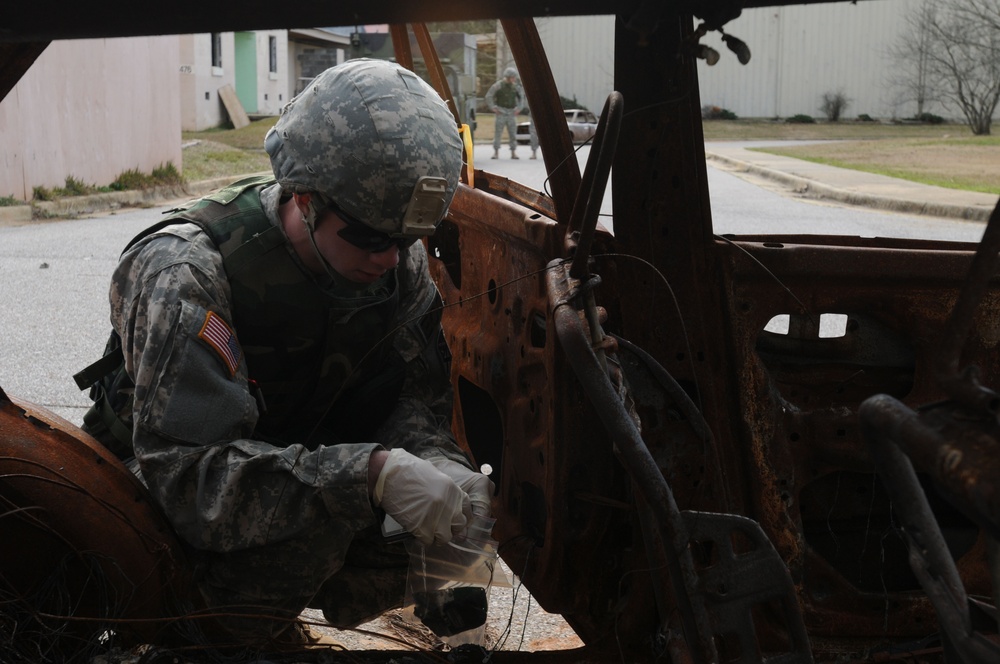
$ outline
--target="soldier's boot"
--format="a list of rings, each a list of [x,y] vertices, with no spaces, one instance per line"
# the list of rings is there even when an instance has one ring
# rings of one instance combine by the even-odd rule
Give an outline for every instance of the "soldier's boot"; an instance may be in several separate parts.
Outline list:
[[[515,160],[519,159],[514,148],[511,148],[511,159]]]
[[[498,159],[499,155],[499,150],[495,148],[494,151],[493,156],[490,158],[494,159]]]

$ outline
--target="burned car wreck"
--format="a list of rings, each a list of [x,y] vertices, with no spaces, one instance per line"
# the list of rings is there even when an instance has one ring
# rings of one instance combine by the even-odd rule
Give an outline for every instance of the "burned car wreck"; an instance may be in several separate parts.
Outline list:
[[[803,235],[716,236],[712,230],[696,64],[699,35],[722,28],[744,8],[787,3],[726,1],[618,3],[595,0],[581,3],[297,3],[293,18],[257,5],[235,17],[223,7],[203,7],[184,1],[154,23],[113,1],[86,3],[86,17],[66,11],[51,21],[41,5],[24,11],[0,36],[0,90],[6,93],[51,39],[189,32],[298,24],[391,23],[398,62],[411,68],[419,56],[444,99],[452,98],[422,22],[500,16],[528,97],[549,177],[547,194],[482,170],[468,169],[446,219],[428,243],[453,358],[454,433],[479,463],[494,467],[496,530],[501,556],[545,609],[564,616],[587,646],[572,653],[492,653],[496,661],[806,662],[852,659],[878,662],[919,653],[953,662],[1000,661],[995,594],[997,518],[998,370],[1000,211],[994,211],[981,244]],[[112,629],[125,640],[154,643],[171,619],[170,604],[191,574],[180,547],[131,474],[84,432],[35,406],[0,391],[0,506],[3,638],[49,630],[62,634],[63,649]],[[558,96],[532,16],[616,13],[615,92],[607,100],[585,169],[577,167]],[[819,337],[819,319],[831,313],[847,318],[843,336]],[[598,221],[608,180],[613,186],[613,235]],[[788,316],[787,334],[764,329],[775,316]],[[48,592],[54,574],[63,580],[58,593]],[[410,52],[411,29],[421,52]],[[392,653],[366,653],[381,662]]]

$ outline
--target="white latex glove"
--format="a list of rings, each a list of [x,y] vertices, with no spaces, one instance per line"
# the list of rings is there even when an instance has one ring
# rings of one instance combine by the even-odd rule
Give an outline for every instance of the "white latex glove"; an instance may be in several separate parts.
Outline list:
[[[454,481],[470,498],[473,515],[490,517],[491,511],[491,501],[495,488],[493,483],[485,474],[468,469],[464,465],[443,457],[432,457],[428,459],[436,468]]]
[[[452,538],[453,533],[459,533],[465,528],[467,521],[466,513],[471,513],[468,497],[455,481],[432,464],[401,449],[393,449],[389,453],[374,486],[373,497],[375,504],[383,509],[418,540],[426,545],[448,543]]]

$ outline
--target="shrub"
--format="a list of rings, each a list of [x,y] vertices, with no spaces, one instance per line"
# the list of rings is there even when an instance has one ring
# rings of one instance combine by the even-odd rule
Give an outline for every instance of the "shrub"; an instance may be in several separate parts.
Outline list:
[[[864,113],[857,116],[857,121],[862,122],[875,122],[875,119],[869,115]]]
[[[828,121],[835,122],[839,120],[843,113],[850,104],[850,99],[841,91],[836,92],[827,92],[822,95],[821,102],[819,109],[826,117]]]
[[[183,183],[183,177],[171,161],[165,164],[161,164],[157,167],[153,169],[151,176],[153,181],[158,185],[178,185]]]
[[[147,188],[150,184],[150,177],[136,168],[124,171],[118,175],[114,181],[109,185],[111,189],[117,191],[140,189]]]
[[[935,125],[944,123],[944,118],[940,116],[928,112],[924,112],[915,116],[913,119],[919,122]]]
[[[38,201],[51,201],[55,198],[53,192],[44,186],[35,186],[33,189],[33,200]]]
[[[566,110],[576,109],[589,110],[588,108],[583,105],[579,102],[575,96],[571,99],[560,95],[560,101],[563,109]]]
[[[144,189],[164,185],[177,185],[183,183],[183,177],[170,161],[153,169],[152,174],[145,174],[136,168],[127,170],[119,174],[113,182],[109,185],[109,189],[118,191]]]
[[[815,119],[811,116],[804,114],[797,114],[785,119],[785,123],[810,124],[815,123]]]
[[[7,196],[0,197],[0,207],[8,207],[18,205],[22,203],[16,199],[11,195]]]
[[[730,110],[716,106],[710,105],[702,107],[702,115],[703,119],[712,120],[737,120],[737,115]]]
[[[86,195],[92,192],[94,188],[71,175],[66,177],[64,187],[58,189],[53,193],[59,196],[79,196]]]

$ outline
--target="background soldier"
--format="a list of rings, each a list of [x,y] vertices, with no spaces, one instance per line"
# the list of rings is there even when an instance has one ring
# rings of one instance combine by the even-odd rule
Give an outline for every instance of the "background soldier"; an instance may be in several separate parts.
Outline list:
[[[516,121],[518,114],[526,105],[524,92],[519,82],[517,71],[513,68],[509,67],[504,70],[502,79],[495,82],[489,89],[485,97],[486,105],[495,113],[494,149],[493,160],[498,158],[504,127],[507,130],[512,159],[518,159],[516,152],[517,143],[516,130]]]

